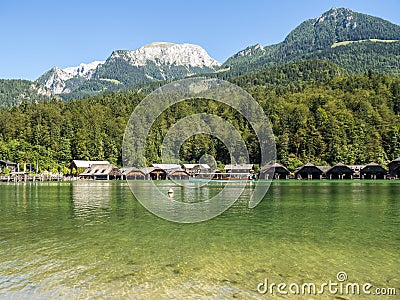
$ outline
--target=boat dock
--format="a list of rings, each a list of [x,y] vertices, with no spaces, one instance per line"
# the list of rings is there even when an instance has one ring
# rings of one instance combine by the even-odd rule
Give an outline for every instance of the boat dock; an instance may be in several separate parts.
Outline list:
[[[20,175],[0,176],[0,182],[26,182],[30,181],[32,182],[39,181],[61,181],[65,180],[65,176],[61,175],[62,174],[42,175],[38,175],[18,174]]]

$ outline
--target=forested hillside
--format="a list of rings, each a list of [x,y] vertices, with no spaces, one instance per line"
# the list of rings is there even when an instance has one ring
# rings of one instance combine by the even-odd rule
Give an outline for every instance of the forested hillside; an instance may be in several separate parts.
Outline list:
[[[266,70],[231,79],[232,82],[246,89],[261,105],[270,119],[276,139],[278,159],[292,169],[305,162],[310,161],[319,164],[380,162],[384,164],[400,155],[400,78],[370,72],[360,75],[348,75],[338,66],[325,61],[312,60]],[[19,106],[0,110],[0,157],[19,162],[38,162],[41,169],[62,169],[74,159],[108,160],[113,163],[121,164],[121,147],[125,126],[133,109],[145,95],[138,91],[106,94],[67,102],[55,100],[34,104],[26,102]],[[148,157],[151,162],[159,161],[161,143],[170,126],[183,117],[196,112],[206,112],[218,115],[226,119],[239,129],[250,150],[251,159],[256,164],[259,159],[256,138],[248,123],[231,108],[219,105],[215,101],[198,99],[183,102],[163,113],[155,123],[148,139]],[[181,149],[181,160],[187,162],[195,162],[205,153],[213,154],[222,163],[229,163],[224,146],[216,139],[206,135],[197,135],[186,142]]]
[[[51,92],[43,86],[37,83],[26,80],[0,80],[0,108],[9,107],[20,104],[24,101],[33,102],[49,99],[51,95]]]
[[[259,45],[248,47],[229,58],[221,68],[226,70],[224,76],[228,78],[264,69],[270,67],[312,58],[326,59],[332,61],[353,74],[360,74],[372,70],[377,73],[388,74],[399,76],[400,34],[400,26],[379,18],[355,12],[345,8],[333,8],[317,18],[306,20],[297,27],[280,43],[263,47]]]

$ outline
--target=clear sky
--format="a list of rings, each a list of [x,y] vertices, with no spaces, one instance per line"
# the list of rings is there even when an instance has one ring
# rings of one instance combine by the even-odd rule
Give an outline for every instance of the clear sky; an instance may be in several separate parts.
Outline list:
[[[269,45],[282,41],[286,35],[304,20],[317,17],[332,7],[346,7],[356,11],[380,17],[400,25],[400,0],[350,0],[270,1],[266,0],[228,1],[209,0],[185,1],[83,0],[67,0],[63,1],[51,0],[0,0],[0,78],[35,79],[55,65],[63,68],[97,60],[105,60],[116,49],[134,49],[154,41],[167,41],[177,43],[191,43],[201,45],[214,58],[221,62],[225,61],[228,57],[250,45],[258,44]]]

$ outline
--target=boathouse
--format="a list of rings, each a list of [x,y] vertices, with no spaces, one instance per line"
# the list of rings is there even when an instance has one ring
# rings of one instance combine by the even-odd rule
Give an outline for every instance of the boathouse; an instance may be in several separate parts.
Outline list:
[[[137,168],[133,167],[129,167],[127,168],[121,168],[120,170],[122,175],[122,179],[131,180],[144,180],[146,179],[146,175],[143,172],[143,171]]]
[[[334,166],[328,169],[325,173],[327,179],[353,179],[353,170],[349,167],[346,165],[342,163],[339,163]]]
[[[253,170],[253,164],[229,164],[225,166],[225,172],[228,173],[251,173]]]
[[[183,164],[182,166],[183,170],[187,172],[190,176],[194,177],[196,174],[203,173],[209,173],[211,169],[211,167],[207,164]]]
[[[308,163],[304,165],[295,170],[295,178],[298,179],[322,179],[323,171],[312,163]]]
[[[80,176],[86,179],[101,180],[106,180],[121,179],[122,177],[121,170],[120,172],[119,168],[111,164],[93,164],[82,173],[81,172]]]
[[[259,179],[267,179],[265,180],[272,179],[289,179],[290,172],[286,167],[279,163],[273,162],[262,167],[259,174]]]
[[[392,178],[399,179],[400,179],[400,157],[392,161],[388,164],[389,172],[390,175],[394,177]]]
[[[167,171],[161,168],[151,167],[147,167],[140,169],[145,175],[145,179],[148,180],[165,180],[167,177]]]
[[[361,179],[385,179],[387,174],[387,172],[383,167],[376,163],[371,163],[367,165],[362,169],[361,168],[360,173]]]
[[[4,173],[4,169],[8,168],[7,169],[11,172],[13,172],[17,171],[17,167],[18,165],[17,163],[6,160],[0,160],[0,173]]]
[[[364,165],[347,165],[353,172],[353,179],[361,179],[360,171],[366,166]]]
[[[84,172],[85,170],[89,168],[93,165],[107,165],[111,164],[107,161],[98,161],[80,160],[73,160],[70,165],[70,170],[71,174],[75,174],[73,172],[73,170],[76,170],[76,174],[80,174]]]
[[[179,170],[173,170],[167,174],[167,178],[171,180],[188,180],[190,176],[187,172],[181,169]]]

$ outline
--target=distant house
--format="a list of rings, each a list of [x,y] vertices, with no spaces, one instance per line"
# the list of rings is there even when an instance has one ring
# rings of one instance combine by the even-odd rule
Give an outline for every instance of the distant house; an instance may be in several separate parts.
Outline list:
[[[253,164],[229,164],[225,166],[225,172],[228,173],[251,173],[253,170]]]
[[[311,163],[308,163],[304,165],[295,170],[295,178],[298,179],[322,179],[323,173],[323,171],[318,167]]]
[[[279,163],[274,162],[266,165],[261,168],[259,175],[259,179],[267,179],[265,180],[272,179],[289,179],[290,172],[286,167]]]
[[[86,169],[91,167],[93,165],[107,165],[111,164],[107,161],[97,161],[79,160],[73,160],[70,165],[70,170],[72,175],[73,173],[73,169],[75,169],[77,174],[83,173]]]
[[[329,168],[325,173],[327,179],[353,179],[353,173],[354,173],[352,169],[346,165],[342,163],[339,163],[334,166]]]
[[[17,163],[5,160],[0,160],[0,173],[4,173],[4,169],[6,169],[6,168],[11,172],[15,172],[17,169],[18,164]]]
[[[146,179],[146,175],[143,172],[143,171],[137,168],[133,167],[129,167],[127,168],[121,168],[120,170],[122,175],[122,179],[131,180],[144,180]]]
[[[121,179],[122,178],[122,174],[118,167],[115,166],[111,164],[92,164],[92,165],[79,175],[80,176],[86,179],[103,180]]]
[[[361,179],[385,179],[387,174],[387,171],[383,167],[376,163],[371,163],[367,165],[362,169],[360,171]]]
[[[202,173],[209,173],[211,170],[210,166],[207,164],[183,164],[182,166],[184,171],[188,173],[189,175],[193,177],[194,176],[197,174]]]
[[[397,179],[400,179],[400,157],[392,161],[388,164],[389,172],[390,175]]]

